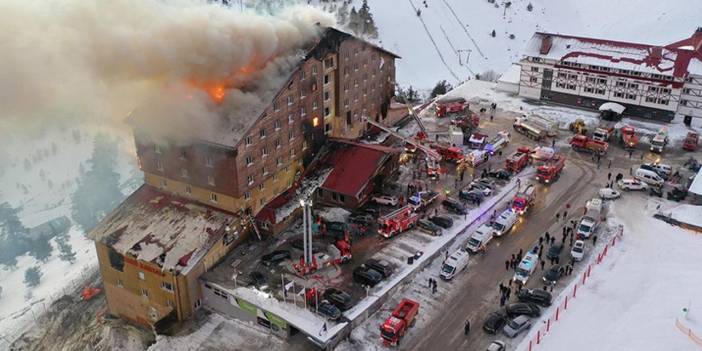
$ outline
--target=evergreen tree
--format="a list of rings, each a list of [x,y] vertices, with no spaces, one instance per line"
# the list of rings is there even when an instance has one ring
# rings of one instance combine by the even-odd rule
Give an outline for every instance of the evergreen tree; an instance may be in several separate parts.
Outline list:
[[[348,27],[354,34],[358,35],[360,32],[360,20],[359,15],[355,7],[353,5],[349,14],[349,18]]]
[[[446,93],[452,89],[452,85],[445,80],[442,80],[437,83],[431,92],[430,97],[433,98],[437,96],[446,94]]]
[[[39,267],[35,266],[30,268],[25,271],[25,275],[24,282],[29,288],[36,287],[40,282],[42,274]]]
[[[76,253],[72,250],[72,246],[68,242],[68,238],[66,234],[62,235],[56,236],[56,240],[60,254],[59,255],[60,260],[69,262],[74,263],[76,259]]]
[[[344,1],[339,9],[338,8],[337,15],[337,21],[342,25],[346,24],[349,19],[349,12],[348,5],[346,1]]]
[[[47,239],[43,238],[40,238],[36,240],[32,240],[30,246],[29,251],[29,255],[42,262],[47,262],[52,253],[53,247],[49,243]]]
[[[101,218],[115,208],[124,197],[119,188],[119,174],[114,171],[114,166],[117,160],[117,144],[105,135],[99,133],[94,140],[93,154],[87,162],[89,169],[79,178],[77,188],[72,197],[72,219],[86,232],[90,231],[98,222]]]
[[[0,204],[0,264],[15,268],[17,264],[16,257],[26,253],[29,249],[29,243],[26,237],[28,230],[22,223],[18,216],[19,209],[12,208],[9,203],[5,202]]]

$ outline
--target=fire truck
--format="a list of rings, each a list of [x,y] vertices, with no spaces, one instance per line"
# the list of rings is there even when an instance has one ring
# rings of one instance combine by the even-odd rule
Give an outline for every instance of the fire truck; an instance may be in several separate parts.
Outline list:
[[[453,114],[464,114],[469,109],[469,105],[467,101],[463,98],[450,98],[438,100],[436,104],[436,118],[441,118]]]
[[[588,152],[597,154],[602,155],[606,154],[609,146],[607,142],[595,140],[589,137],[582,135],[576,135],[571,139],[570,144],[573,150],[580,151]]]
[[[509,132],[505,131],[501,131],[485,145],[484,149],[492,155],[496,152],[506,147],[510,140],[510,136]]]
[[[312,255],[312,260],[309,264],[305,264],[304,257],[301,256],[298,263],[293,263],[293,268],[298,275],[303,276],[314,272],[318,269],[332,265],[337,265],[346,263],[352,259],[350,239],[347,231],[344,235],[342,239],[336,241],[333,245],[328,245],[326,253],[317,253]]]
[[[538,181],[548,184],[554,182],[559,178],[562,171],[565,165],[565,156],[561,154],[555,154],[552,158],[540,164],[537,168],[537,173],[536,177]]]
[[[463,161],[464,155],[462,149],[455,147],[434,143],[430,144],[430,148],[436,150],[443,160],[456,163]]]
[[[409,204],[413,205],[415,211],[418,211],[424,209],[436,199],[439,197],[439,193],[432,191],[423,191],[411,196],[408,200]]]
[[[632,149],[636,148],[639,138],[636,134],[634,128],[625,124],[620,130],[622,144],[625,149]]]
[[[599,141],[608,142],[613,134],[615,130],[614,127],[597,127],[594,132],[593,135],[592,139]]]
[[[458,127],[465,133],[471,133],[469,132],[479,127],[479,116],[472,111],[468,111],[468,116],[460,116],[455,118],[450,121],[450,124]]]
[[[540,140],[547,136],[547,132],[545,128],[538,123],[530,120],[525,117],[517,117],[514,123],[513,127],[516,131],[525,135],[529,138],[535,140]]]
[[[519,147],[515,153],[510,156],[505,161],[505,168],[510,171],[514,173],[518,173],[522,170],[529,164],[531,159],[530,156],[531,151],[526,147]]]
[[[379,226],[378,231],[381,236],[388,238],[405,231],[414,227],[419,219],[419,214],[414,212],[414,207],[411,205],[407,205],[380,217],[378,219]]]
[[[682,148],[687,151],[694,151],[697,149],[699,137],[698,133],[694,132],[688,132],[686,137],[684,140]]]
[[[535,188],[533,184],[529,184],[523,191],[519,191],[514,197],[512,201],[512,210],[520,215],[522,215],[527,212],[531,205],[533,205],[535,198]]]
[[[405,334],[408,328],[414,325],[415,318],[418,313],[420,305],[418,302],[408,299],[402,299],[400,302],[380,327],[380,333],[384,346],[395,346],[399,344],[400,340]]]

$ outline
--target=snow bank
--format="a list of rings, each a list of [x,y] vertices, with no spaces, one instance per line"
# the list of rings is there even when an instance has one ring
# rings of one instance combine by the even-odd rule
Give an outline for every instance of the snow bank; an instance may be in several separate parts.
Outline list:
[[[662,212],[664,213],[672,213],[672,218],[678,221],[696,226],[698,227],[702,227],[702,206],[698,206],[686,204],[684,204],[668,209]]]

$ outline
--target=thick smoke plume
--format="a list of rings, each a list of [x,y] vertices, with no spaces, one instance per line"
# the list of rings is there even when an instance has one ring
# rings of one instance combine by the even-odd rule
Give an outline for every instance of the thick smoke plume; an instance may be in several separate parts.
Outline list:
[[[286,7],[274,14],[259,14],[200,0],[45,0],[41,1],[5,0],[0,2],[0,135],[17,129],[45,125],[55,120],[71,119],[75,122],[120,125],[129,114],[137,115],[144,132],[182,140],[218,129],[223,119],[238,117],[232,110],[253,104],[264,104],[256,90],[272,89],[284,79],[299,57],[299,50],[319,36],[320,26],[334,25],[332,15],[307,6]],[[257,89],[239,89],[254,85]]]

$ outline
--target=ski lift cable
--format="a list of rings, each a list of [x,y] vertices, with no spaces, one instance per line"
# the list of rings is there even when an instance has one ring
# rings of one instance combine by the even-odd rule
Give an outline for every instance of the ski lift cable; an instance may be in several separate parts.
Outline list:
[[[456,13],[451,6],[447,1],[448,0],[442,0],[443,2],[448,8],[461,27],[468,37],[472,42],[481,56],[485,59],[487,59],[486,58],[482,51],[479,47],[477,43],[469,33],[466,28],[466,27],[457,15]]]
[[[475,75],[475,74],[472,70],[468,64],[467,59],[464,65],[461,60],[461,56],[459,50],[456,49],[452,43],[449,37],[441,25],[439,27],[449,45],[458,58],[459,60],[459,65],[463,66],[465,66],[468,71],[473,75]]]
[[[417,16],[419,19],[423,27],[434,47],[440,59],[446,68],[449,72],[454,78],[457,82],[461,82],[461,79],[457,75],[451,68],[445,59],[438,46],[436,42],[432,36],[423,19],[421,16]],[[417,9],[412,2],[412,0],[408,0],[415,13],[417,13]]]

